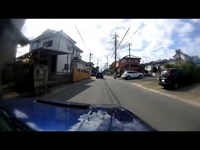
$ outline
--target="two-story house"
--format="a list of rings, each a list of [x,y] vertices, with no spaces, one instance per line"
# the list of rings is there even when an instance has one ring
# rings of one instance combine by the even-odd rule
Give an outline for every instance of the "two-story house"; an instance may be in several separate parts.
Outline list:
[[[75,45],[76,43],[75,41],[62,31],[58,31],[47,29],[40,35],[36,38],[31,41],[30,48],[30,52],[38,51],[37,52],[39,55],[38,60],[39,64],[43,64],[48,66],[48,72],[51,73],[63,73],[70,72],[72,59],[75,57],[81,60],[81,55],[80,55],[83,51]]]
[[[133,70],[141,72],[143,72],[143,68],[141,67],[140,62],[141,58],[133,55],[130,56],[130,58],[128,54],[127,56],[125,56],[117,62],[116,67],[117,65],[117,71],[118,75],[124,74],[123,73],[124,71],[129,70]]]

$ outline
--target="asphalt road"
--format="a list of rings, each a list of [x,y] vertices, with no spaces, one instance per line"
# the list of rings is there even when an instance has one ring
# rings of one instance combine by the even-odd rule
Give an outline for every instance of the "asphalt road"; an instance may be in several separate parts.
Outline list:
[[[56,99],[68,101],[85,103],[94,104],[114,104],[119,105],[128,109],[144,120],[159,131],[200,131],[200,107],[198,106],[186,103],[183,101],[176,99],[157,93],[135,86],[130,83],[123,80],[114,79],[110,77],[105,77],[105,79],[98,79],[94,78],[82,81],[74,84],[68,85],[52,92],[40,98],[51,100]]]

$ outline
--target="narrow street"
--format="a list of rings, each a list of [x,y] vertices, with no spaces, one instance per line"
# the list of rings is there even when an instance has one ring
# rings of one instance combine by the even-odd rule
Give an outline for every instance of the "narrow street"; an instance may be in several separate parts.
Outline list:
[[[41,99],[52,100],[60,100],[76,102],[92,104],[114,104],[119,105],[128,109],[144,120],[159,131],[195,131],[200,130],[200,120],[199,118],[200,114],[200,110],[198,106],[188,104],[182,101],[156,93],[150,91],[133,85],[123,80],[114,79],[111,77],[105,76],[105,79],[99,79],[93,78],[72,84],[66,86],[59,89],[53,91],[45,95],[40,97]]]

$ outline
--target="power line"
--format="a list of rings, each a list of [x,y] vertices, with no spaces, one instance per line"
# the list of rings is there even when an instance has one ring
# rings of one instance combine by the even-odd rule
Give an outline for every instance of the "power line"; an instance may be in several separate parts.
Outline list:
[[[127,30],[122,39],[118,45],[117,48],[119,47],[123,40],[126,36],[131,27],[131,25]]]
[[[87,50],[89,51],[89,49],[88,49],[82,36],[75,24],[74,25],[77,31],[83,42]]]
[[[116,48],[117,49],[119,47],[123,40],[126,36],[131,27],[131,24],[130,26],[127,30],[122,39]],[[111,59],[115,53],[115,50],[111,56]],[[123,24],[123,23],[122,22],[122,24]]]
[[[141,24],[138,28],[129,39],[123,46],[121,49],[123,49],[123,48],[130,40],[137,32],[139,30],[143,24]]]

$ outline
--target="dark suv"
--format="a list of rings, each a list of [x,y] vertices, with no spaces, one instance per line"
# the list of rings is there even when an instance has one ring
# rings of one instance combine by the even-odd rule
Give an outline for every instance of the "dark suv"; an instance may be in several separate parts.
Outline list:
[[[172,88],[176,89],[183,85],[185,85],[191,83],[191,79],[189,75],[187,74],[182,70],[173,68],[170,68],[162,72],[161,76],[159,78],[159,85],[163,86],[165,88]]]
[[[100,78],[103,79],[103,73],[100,72],[96,74],[96,78]]]

